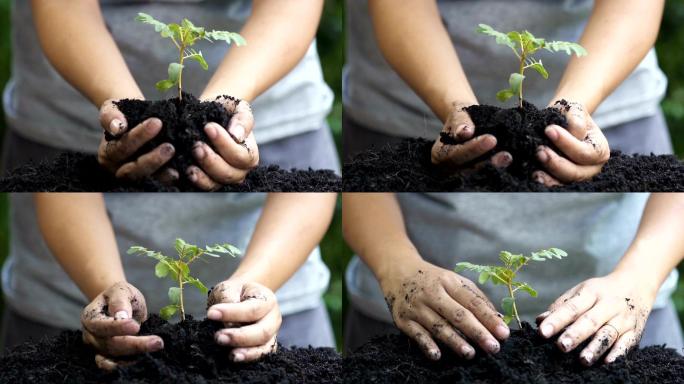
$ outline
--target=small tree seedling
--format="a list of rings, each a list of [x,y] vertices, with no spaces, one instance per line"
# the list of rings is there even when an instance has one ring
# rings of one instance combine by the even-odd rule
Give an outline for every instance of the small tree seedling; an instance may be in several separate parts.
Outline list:
[[[155,86],[160,92],[164,92],[173,87],[177,86],[179,97],[182,101],[182,77],[185,60],[195,60],[204,70],[208,70],[208,65],[201,52],[191,48],[196,43],[200,40],[205,40],[212,43],[216,41],[224,41],[229,45],[233,42],[237,47],[246,45],[245,39],[238,33],[223,31],[206,31],[205,28],[197,27],[189,20],[184,18],[180,25],[175,23],[166,24],[145,13],[139,13],[135,20],[137,21],[154,26],[156,32],[160,33],[163,38],[169,38],[178,50],[179,61],[171,63],[168,68],[168,79],[159,81]]]
[[[460,272],[466,270],[479,273],[478,283],[485,284],[489,281],[494,285],[504,285],[508,288],[509,296],[502,299],[501,305],[504,312],[504,320],[508,325],[514,317],[522,329],[522,324],[518,314],[515,298],[515,293],[520,290],[527,292],[531,297],[537,297],[537,292],[528,283],[515,281],[518,272],[531,261],[543,261],[554,258],[560,259],[568,255],[566,252],[557,248],[552,248],[531,253],[530,257],[522,254],[513,254],[507,251],[501,251],[499,256],[504,266],[496,266],[478,265],[467,262],[461,262],[456,265],[455,271]]]
[[[182,239],[178,238],[175,242],[175,248],[178,254],[177,258],[166,256],[159,252],[153,251],[141,246],[134,246],[130,247],[127,253],[140,255],[150,257],[158,261],[155,267],[155,275],[159,278],[170,277],[179,286],[169,288],[168,295],[171,304],[162,308],[159,315],[166,320],[170,319],[176,312],[179,312],[181,320],[185,320],[185,313],[183,295],[185,285],[189,284],[194,286],[206,295],[208,291],[207,287],[197,278],[190,276],[190,270],[189,265],[203,256],[218,258],[220,254],[226,254],[232,257],[235,257],[241,254],[240,250],[236,247],[230,244],[217,244],[213,246],[207,246],[203,248],[187,243]]]
[[[536,59],[532,56],[542,48],[553,53],[562,51],[569,55],[575,54],[578,58],[588,54],[585,48],[576,43],[559,41],[553,41],[549,42],[542,38],[538,38],[528,31],[513,31],[506,33],[499,32],[495,30],[490,26],[485,24],[479,24],[477,32],[494,37],[497,44],[508,46],[514,53],[518,59],[519,63],[519,71],[511,74],[509,78],[509,88],[499,91],[496,96],[499,101],[504,102],[508,100],[515,95],[518,96],[521,109],[523,106],[523,82],[525,78],[525,70],[532,69],[539,73],[544,79],[548,79],[549,75],[541,60]]]

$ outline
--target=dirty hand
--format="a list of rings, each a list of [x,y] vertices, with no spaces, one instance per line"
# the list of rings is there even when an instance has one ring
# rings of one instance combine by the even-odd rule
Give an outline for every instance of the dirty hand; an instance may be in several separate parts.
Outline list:
[[[537,158],[544,166],[545,170],[536,171],[533,176],[536,181],[547,186],[553,186],[568,183],[587,180],[598,174],[610,156],[610,149],[606,138],[601,130],[596,124],[584,106],[580,103],[566,102],[562,100],[553,102],[550,106],[557,109],[566,117],[568,125],[567,130],[557,125],[549,125],[545,131],[546,135],[551,141],[567,158],[561,157],[553,150],[545,146],[540,146],[537,150]]]
[[[114,103],[117,100],[106,100],[100,108],[99,120],[104,131],[98,150],[98,163],[119,178],[129,180],[138,180],[152,176],[164,183],[170,184],[178,180],[178,171],[163,166],[174,156],[175,149],[171,143],[163,143],[151,151],[135,159],[130,159],[141,147],[161,132],[162,122],[156,118],[148,119],[129,130],[126,118]],[[118,140],[107,141],[106,137],[114,137]]]
[[[214,122],[208,123],[204,128],[205,132],[209,138],[215,150],[205,143],[201,142],[196,143],[193,151],[193,155],[199,166],[190,166],[187,171],[188,178],[198,187],[204,190],[218,190],[222,185],[235,184],[243,182],[248,172],[259,164],[259,152],[253,132],[254,120],[250,104],[246,101],[228,98],[222,98],[215,101],[223,104],[227,111],[233,115],[225,128]]]
[[[443,269],[422,261],[398,266],[385,276],[379,279],[387,304],[397,327],[417,343],[429,359],[436,360],[441,359],[441,352],[434,340],[441,341],[458,355],[466,359],[472,359],[475,355],[475,350],[471,344],[476,344],[487,353],[497,353],[500,349],[499,340],[505,340],[509,335],[509,329],[491,303],[473,282],[449,270]]]
[[[140,329],[140,324],[147,319],[147,312],[145,300],[140,291],[133,286],[125,282],[119,282],[102,292],[89,304],[82,310],[81,321],[83,329],[83,342],[97,350],[95,361],[99,368],[106,370],[112,370],[116,368],[117,364],[113,358],[123,356],[127,356],[157,351],[163,348],[163,340],[158,336],[136,336]]]
[[[282,321],[281,315],[275,294],[269,289],[257,283],[245,282],[234,279],[229,279],[218,284],[211,290],[208,299],[207,319],[223,322],[226,327],[216,332],[215,339],[218,344],[231,348],[229,356],[233,362],[251,362],[277,350],[277,341],[276,336]]]
[[[440,135],[435,142],[432,148],[431,159],[433,164],[442,166],[449,169],[461,170],[473,167],[472,161],[480,157],[495,148],[497,140],[494,136],[489,134],[473,137],[475,133],[475,126],[465,109],[468,105],[460,103],[454,103]],[[493,155],[489,160],[496,168],[504,168],[510,165],[513,160],[509,152],[502,151]],[[446,144],[442,142],[443,136],[452,142]],[[476,168],[482,166],[485,162],[473,165]]]
[[[604,360],[607,363],[612,363],[620,356],[625,354],[639,343],[656,294],[638,284],[639,278],[619,273],[613,273],[604,277],[591,279],[581,283],[565,293],[550,306],[548,311],[541,314],[537,319],[541,336],[548,338],[560,333],[557,344],[560,349],[565,352],[571,351],[584,341],[592,337],[591,341],[580,353],[580,361],[587,366],[592,365],[608,352]]]

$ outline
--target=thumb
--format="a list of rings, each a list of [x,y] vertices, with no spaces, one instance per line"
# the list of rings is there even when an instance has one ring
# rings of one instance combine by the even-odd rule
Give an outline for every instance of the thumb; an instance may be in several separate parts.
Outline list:
[[[99,119],[100,123],[106,134],[115,137],[119,136],[127,130],[128,126],[127,120],[123,114],[114,103],[115,100],[110,99],[104,102],[100,109]]]
[[[243,100],[242,100],[236,105],[234,113],[229,122],[227,129],[231,136],[239,143],[243,143],[247,137],[251,134],[254,126],[254,119],[251,107],[249,103]]]
[[[109,316],[113,317],[118,320],[130,319],[132,316],[132,304],[131,306],[132,295],[129,289],[125,285],[117,284],[104,293],[108,309],[107,310]]]
[[[470,116],[463,105],[458,105],[450,113],[445,122],[443,132],[445,133],[441,135],[443,144],[456,144],[464,142],[472,138],[475,132],[475,126]]]

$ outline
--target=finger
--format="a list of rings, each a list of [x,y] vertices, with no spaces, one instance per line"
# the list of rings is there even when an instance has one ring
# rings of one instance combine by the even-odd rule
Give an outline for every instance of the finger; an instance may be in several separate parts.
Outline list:
[[[99,120],[101,125],[105,132],[112,136],[116,137],[124,133],[127,129],[127,120],[125,116],[114,103],[113,100],[106,100],[100,108]]]
[[[433,164],[440,164],[461,166],[485,154],[494,148],[497,143],[496,139],[493,135],[485,134],[469,140],[462,144],[448,145],[443,144],[439,140],[435,142],[432,154],[432,160]]]
[[[134,319],[115,319],[104,312],[104,308],[107,304],[103,296],[99,295],[95,300],[85,307],[81,315],[81,320],[84,330],[99,336],[131,335],[136,334],[139,330],[140,326]]]
[[[551,175],[553,176],[563,183],[568,183],[587,180],[590,179],[601,171],[603,165],[586,166],[574,164],[569,160],[560,156],[548,147],[541,147],[537,152],[537,157]]]
[[[150,152],[138,157],[135,161],[126,163],[118,169],[115,175],[118,178],[129,180],[140,180],[150,176],[156,172],[174,156],[175,152],[175,148],[170,143],[164,143],[159,146]]]
[[[578,292],[557,308],[544,320],[542,322],[539,328],[541,335],[548,339],[573,322],[592,307],[596,301],[596,296],[587,292],[582,295],[580,290]]]
[[[443,343],[458,355],[465,359],[472,359],[475,355],[475,349],[462,337],[454,329],[449,323],[442,319],[436,319],[434,323],[432,323],[431,329],[431,333],[435,338]]]
[[[423,326],[412,320],[396,324],[400,330],[416,342],[427,358],[435,361],[441,359],[441,352],[436,344],[430,335]]]
[[[267,300],[253,299],[249,299],[238,303],[224,303],[216,304],[209,308],[208,313],[212,311],[218,311],[221,315],[220,321],[235,323],[252,323],[257,322],[263,318],[274,308],[274,304]]]
[[[492,354],[499,352],[500,348],[500,344],[488,330],[477,320],[473,314],[461,306],[459,309],[449,315],[446,319],[470,341],[479,345],[482,350]],[[424,327],[429,330],[433,330],[434,325],[441,321],[441,316],[428,307],[423,312],[419,314],[418,321]]]
[[[215,182],[221,185],[240,184],[244,179],[248,171],[234,167],[229,164],[211,148],[207,145],[203,143],[198,143],[193,150],[193,154],[201,169]]]
[[[152,118],[145,121],[127,132],[117,140],[107,142],[101,155],[106,160],[117,163],[124,162],[137,152],[143,145],[158,135],[162,128],[162,121],[156,118]]]
[[[547,173],[543,171],[536,171],[532,173],[532,177],[536,182],[544,185],[547,187],[561,186],[563,184],[555,178],[551,176]]]
[[[108,372],[114,371],[117,367],[117,363],[115,361],[104,356],[96,353],[95,357],[95,361],[97,366],[101,369]]]
[[[446,293],[458,303],[462,308],[451,307],[451,314],[442,314],[452,322],[456,328],[461,329],[459,325],[453,323],[456,321],[461,322],[469,319],[469,314],[473,317],[472,321],[483,325],[487,331],[483,336],[487,339],[482,340],[491,347],[489,348],[494,348],[494,344],[491,339],[493,334],[497,339],[502,340],[506,339],[510,334],[510,329],[499,315],[494,306],[477,286],[468,280],[463,280],[456,278],[445,284]],[[484,346],[483,349],[488,350]]]
[[[213,320],[213,318],[216,314],[211,311],[210,307],[219,303],[236,303],[241,301],[242,291],[242,284],[231,284],[224,281],[211,288],[208,297],[207,304],[209,308],[207,315],[207,317]],[[221,320],[219,318],[215,320]],[[219,317],[220,313],[218,313]]]
[[[258,164],[259,158],[258,150],[256,144],[253,134],[249,134],[245,140],[239,143],[234,140],[223,127],[216,123],[211,122],[205,126],[205,132],[210,139],[216,150],[225,161],[232,166],[241,169],[252,169]]]
[[[492,157],[490,161],[493,166],[497,168],[502,169],[506,168],[512,164],[513,158],[509,152],[503,151],[497,153]]]
[[[637,335],[636,331],[633,329],[628,331],[621,335],[615,343],[611,350],[605,358],[605,362],[609,364],[614,362],[618,357],[626,355],[629,351],[638,344],[640,339]]]
[[[246,348],[239,348],[233,349],[230,353],[230,359],[234,362],[240,363],[245,362],[250,362],[258,360],[269,354],[277,351],[277,341],[275,335],[269,342],[261,346]]]
[[[199,168],[195,166],[189,166],[186,172],[188,179],[200,189],[206,191],[215,191],[221,189],[222,185],[216,182],[209,177],[204,171]]]
[[[535,319],[535,323],[538,325],[540,325],[543,320],[552,312],[549,311],[545,311],[537,316]]]
[[[253,324],[235,328],[227,328],[217,331],[215,335],[215,339],[218,344],[223,346],[244,347],[255,347],[266,344],[269,340],[275,336],[282,322],[282,318],[279,311],[272,309],[264,318]]]
[[[575,137],[579,140],[581,140],[586,136],[587,128],[586,114],[582,106],[577,103],[558,100],[552,105],[552,108],[556,109],[565,117],[568,126],[567,130]]]
[[[614,305],[609,304],[599,301],[594,307],[577,318],[577,320],[569,326],[566,329],[557,340],[557,344],[560,349],[565,352],[569,352],[577,346],[593,335],[605,324],[616,315],[618,311]]]
[[[88,344],[93,346],[97,350],[108,356],[116,357],[119,356],[127,356],[145,353],[155,352],[163,349],[164,344],[162,339],[158,336],[154,335],[146,336],[117,336],[102,338],[97,338],[89,334],[86,338]]]
[[[580,360],[584,365],[589,366],[593,365],[596,361],[610,349],[619,337],[619,333],[617,329],[614,325],[607,323],[598,330],[590,343],[584,348],[580,354]]]
[[[579,165],[595,165],[607,161],[608,151],[605,151],[604,147],[592,141],[581,141],[576,138],[568,131],[558,126],[553,125],[546,128],[545,133],[550,140],[559,148],[559,150],[575,163]],[[586,139],[583,136],[582,140]]]
[[[179,174],[177,170],[172,168],[165,167],[152,176],[157,180],[164,185],[172,185],[176,183],[179,179]]]

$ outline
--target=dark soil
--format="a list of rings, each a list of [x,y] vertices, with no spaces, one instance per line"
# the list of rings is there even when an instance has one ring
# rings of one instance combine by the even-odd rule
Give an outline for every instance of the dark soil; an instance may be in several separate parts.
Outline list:
[[[95,156],[81,153],[64,153],[52,162],[44,162],[38,165],[28,164],[11,171],[7,177],[0,179],[0,191],[5,192],[148,192],[194,191],[198,190],[189,181],[182,179],[175,186],[165,186],[152,179],[149,179],[134,183],[121,181],[99,166]],[[342,179],[330,170],[295,170],[287,171],[275,166],[259,166],[248,174],[246,180],[241,184],[224,186],[219,192],[340,192]]]
[[[371,341],[346,357],[344,363],[344,383],[497,383],[649,383],[681,383],[684,376],[684,358],[673,350],[662,347],[649,347],[632,351],[626,356],[609,365],[598,363],[589,369],[579,363],[578,356],[580,349],[567,354],[561,352],[554,342],[541,338],[529,324],[524,324],[524,330],[514,330],[508,340],[502,344],[501,351],[495,355],[487,355],[479,350],[474,360],[464,361],[442,346],[442,357],[438,362],[427,361],[418,347],[405,336],[401,335],[382,336]]]
[[[548,191],[622,192],[684,192],[684,163],[672,155],[625,155],[619,152],[613,152],[602,172],[589,181],[570,184],[565,186],[548,188],[534,181],[526,175],[536,169],[531,160],[523,167],[517,166],[515,154],[512,169],[524,170],[523,175],[507,169],[499,170],[488,164],[476,171],[448,174],[431,164],[431,149],[434,142],[423,139],[405,139],[394,147],[387,146],[378,150],[369,150],[357,156],[343,167],[343,191],[348,192],[408,192],[503,191],[507,192]],[[524,145],[534,145],[533,140]]]
[[[231,363],[227,358],[227,350],[214,344],[213,334],[222,325],[208,320],[198,321],[188,320],[179,324],[169,324],[154,315],[142,326],[141,333],[159,335],[164,341],[165,346],[162,351],[139,356],[128,365],[122,366],[115,372],[107,373],[100,370],[95,365],[93,351],[82,343],[80,331],[64,332],[57,337],[36,343],[27,343],[16,348],[0,360],[0,383],[102,383],[106,382],[121,383],[320,383],[337,383],[342,381],[340,376],[342,360],[337,352],[329,348],[281,348],[275,353],[256,363],[240,364]]]

